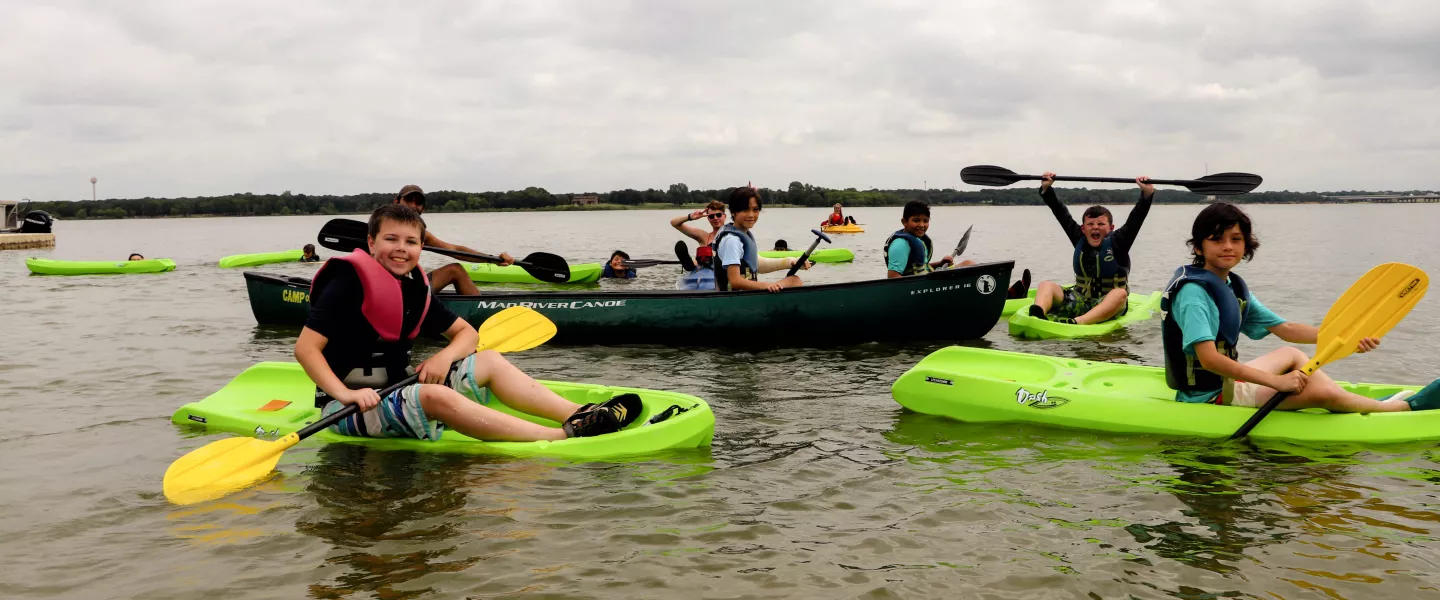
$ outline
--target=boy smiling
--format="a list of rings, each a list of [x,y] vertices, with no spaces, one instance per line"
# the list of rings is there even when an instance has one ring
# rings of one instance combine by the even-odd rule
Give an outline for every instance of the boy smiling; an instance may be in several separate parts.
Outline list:
[[[1074,249],[1072,263],[1075,276],[1075,285],[1063,287],[1051,281],[1043,281],[1038,285],[1034,304],[1029,308],[1031,316],[1081,324],[1094,324],[1124,315],[1128,307],[1128,275],[1131,265],[1129,251],[1149,211],[1155,189],[1145,176],[1135,178],[1142,196],[1130,213],[1125,224],[1118,228],[1114,227],[1112,214],[1103,206],[1092,206],[1083,213],[1083,224],[1078,225],[1052,189],[1054,173],[1045,172],[1039,189],[1043,199],[1065,231]]]

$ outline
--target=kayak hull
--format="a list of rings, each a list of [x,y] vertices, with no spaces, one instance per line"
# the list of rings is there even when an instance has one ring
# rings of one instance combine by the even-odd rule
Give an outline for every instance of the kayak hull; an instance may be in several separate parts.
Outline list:
[[[859,225],[826,225],[821,228],[822,232],[827,233],[862,233],[865,231],[863,227]]]
[[[633,291],[571,291],[557,292],[495,291],[476,296],[441,294],[440,301],[475,326],[508,306],[527,306],[549,317],[558,327],[555,343],[604,345],[653,343],[676,345],[793,347],[878,341],[978,339],[998,322],[1014,261],[1007,261],[933,272],[926,275],[835,284],[808,285],[772,293],[763,290],[730,292],[661,290]],[[249,301],[259,324],[302,326],[309,311],[309,279],[245,271]],[[906,326],[911,315],[956,315],[929,321],[924,327]]]
[[[1028,306],[1033,304],[1036,293],[1036,289],[1033,288],[1028,291],[1027,298],[1007,299],[1002,314],[1002,318],[1009,317],[1022,309],[1028,310]]]
[[[542,281],[531,275],[518,265],[503,266],[484,263],[467,263],[465,268],[472,281],[479,283],[523,283],[557,285],[553,282]],[[603,269],[603,265],[599,263],[583,263],[569,265],[571,277],[566,284],[592,283],[598,281]]]
[[[853,252],[846,248],[818,248],[810,255],[810,260],[817,263],[830,263],[853,262],[854,258]],[[803,251],[796,250],[788,251],[760,251],[759,256],[765,258],[798,258],[803,255]]]
[[[640,416],[625,429],[614,434],[557,441],[517,442],[486,442],[446,429],[438,441],[401,438],[365,438],[340,435],[325,429],[311,437],[322,441],[351,443],[388,448],[456,453],[519,456],[551,456],[575,459],[600,459],[709,446],[713,437],[714,415],[707,403],[696,397],[679,393],[610,386],[541,381],[542,384],[575,403],[600,403],[620,393],[631,392],[639,394],[645,407]],[[223,388],[201,401],[184,405],[172,415],[172,423],[255,437],[277,438],[301,429],[319,418],[320,410],[314,407],[314,385],[297,362],[263,362],[246,369]],[[544,425],[558,426],[551,421],[514,411],[495,399],[486,406]],[[675,404],[687,410],[657,424],[644,425],[652,416]]]
[[[1033,292],[1032,299],[1017,302],[1016,310],[1009,318],[1009,332],[1014,336],[1032,339],[1071,339],[1109,334],[1135,323],[1148,320],[1159,314],[1163,292],[1157,291],[1148,295],[1130,294],[1128,300],[1129,306],[1126,314],[1118,318],[1103,322],[1085,325],[1062,323],[1034,317],[1028,314],[1029,307],[1033,302]]]
[[[291,262],[297,262],[303,257],[303,250],[296,249],[276,252],[233,255],[222,258],[218,263],[219,268],[234,268],[258,266],[268,264]]]
[[[1256,410],[1249,408],[1175,402],[1174,391],[1167,387],[1162,368],[1100,362],[953,346],[932,353],[901,376],[892,386],[892,398],[909,410],[970,422],[1021,422],[1054,427],[1133,434],[1153,434],[1224,439],[1234,433]],[[1440,439],[1440,411],[1358,414],[1334,414],[1319,410],[1271,412],[1249,435],[1254,438],[1313,443],[1391,443]],[[1412,386],[1340,382],[1347,390],[1379,399]]]
[[[29,258],[25,260],[27,268],[32,274],[49,275],[81,275],[155,273],[172,271],[177,267],[171,259],[149,259],[134,261],[71,261],[34,258]]]

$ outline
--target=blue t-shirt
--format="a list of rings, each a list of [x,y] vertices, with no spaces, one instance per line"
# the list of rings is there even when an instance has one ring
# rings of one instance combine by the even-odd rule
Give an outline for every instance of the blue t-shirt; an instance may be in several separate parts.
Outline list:
[[[1193,345],[1200,342],[1217,340],[1219,330],[1219,313],[1217,305],[1202,285],[1185,285],[1176,293],[1171,306],[1171,312],[1180,328],[1184,353],[1194,357]],[[1245,336],[1258,341],[1269,334],[1269,328],[1286,322],[1262,304],[1252,292],[1245,317],[1239,329]],[[1183,402],[1208,402],[1217,395],[1219,391],[1188,392],[1176,390],[1176,400]]]
[[[889,245],[887,257],[887,269],[899,273],[905,273],[909,261],[910,245],[905,239],[896,237]]]
[[[744,269],[744,246],[741,240],[734,235],[727,235],[719,243],[716,254],[722,269],[731,265],[737,265]]]

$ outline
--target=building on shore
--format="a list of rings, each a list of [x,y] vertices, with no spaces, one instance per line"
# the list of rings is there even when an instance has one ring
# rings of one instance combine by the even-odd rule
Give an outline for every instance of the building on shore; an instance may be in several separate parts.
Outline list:
[[[597,205],[599,202],[599,197],[596,195],[574,195],[571,202],[575,205]]]

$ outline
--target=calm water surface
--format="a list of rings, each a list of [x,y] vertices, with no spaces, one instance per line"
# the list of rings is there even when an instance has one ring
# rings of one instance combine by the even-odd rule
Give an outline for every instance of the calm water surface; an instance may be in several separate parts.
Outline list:
[[[179,405],[205,397],[257,360],[289,360],[295,331],[259,329],[250,314],[240,272],[213,266],[222,255],[294,248],[315,238],[322,216],[58,223],[54,250],[1,252],[0,407],[0,596],[8,598],[300,598],[580,597],[609,598],[1055,597],[1304,598],[1440,597],[1440,468],[1434,443],[1382,447],[1225,444],[1173,438],[1102,435],[1016,426],[975,426],[905,412],[889,397],[890,382],[940,344],[864,345],[751,353],[657,347],[536,348],[511,359],[536,377],[677,390],[706,398],[718,416],[713,448],[621,462],[593,463],[455,456],[304,444],[286,453],[275,479],[224,500],[188,507],[169,506],[160,491],[164,468],[185,452],[222,437],[172,425],[167,418]],[[1242,272],[1265,303],[1287,318],[1316,323],[1349,283],[1378,262],[1405,261],[1440,275],[1439,206],[1278,206],[1250,208],[1264,247]],[[605,259],[617,247],[639,257],[670,258],[669,212],[432,215],[427,221],[442,238],[492,252],[554,251],[575,262]],[[951,248],[967,225],[976,225],[966,258],[1014,261],[1040,278],[1068,279],[1070,249],[1045,208],[937,208],[931,232],[940,248]],[[1327,369],[1340,378],[1420,384],[1440,376],[1440,310],[1434,297],[1421,303],[1375,354],[1351,357]],[[1159,325],[1154,320],[1111,338],[1073,342],[1019,342],[997,327],[975,346],[1160,365]],[[1134,251],[1134,287],[1153,290],[1187,255],[1182,243],[1197,207],[1155,207]],[[898,225],[899,208],[851,210],[870,231],[834,239],[858,254],[854,265],[817,265],[806,281],[838,282],[883,276],[879,245]],[[176,260],[180,269],[167,274],[114,277],[27,277],[24,256],[119,261],[132,251]],[[803,247],[826,210],[772,209],[763,212],[756,237]],[[670,288],[675,272],[658,266],[614,287]],[[897,313],[895,327],[917,327],[949,316]],[[315,265],[285,264],[259,269],[307,275]],[[1277,346],[1267,340],[1245,345],[1247,357]]]

